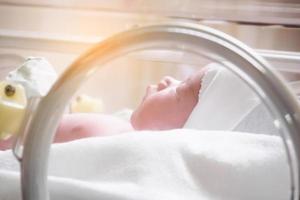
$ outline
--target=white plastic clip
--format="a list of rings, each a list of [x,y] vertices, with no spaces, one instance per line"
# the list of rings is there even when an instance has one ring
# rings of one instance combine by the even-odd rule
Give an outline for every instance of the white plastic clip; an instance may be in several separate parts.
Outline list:
[[[21,147],[27,134],[30,123],[31,123],[34,112],[36,109],[41,99],[40,97],[34,97],[29,99],[26,110],[25,115],[23,119],[23,121],[19,130],[19,134],[17,134],[14,141],[12,150],[15,157],[19,162],[22,162],[23,151],[22,151]]]

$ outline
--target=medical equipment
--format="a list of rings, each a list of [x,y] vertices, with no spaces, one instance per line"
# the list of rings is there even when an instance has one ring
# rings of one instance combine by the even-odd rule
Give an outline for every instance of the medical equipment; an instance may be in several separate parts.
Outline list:
[[[84,40],[84,37],[69,38],[67,34],[63,37],[59,37],[58,32],[65,33],[73,31],[78,31],[78,27],[72,26],[74,21],[81,22],[80,30],[84,30],[86,35],[90,30],[87,28],[89,23],[95,29],[101,29],[101,37],[105,37],[112,34],[106,27],[112,26],[114,32],[120,32],[119,27],[131,28],[139,25],[142,20],[137,20],[133,17],[132,23],[127,23],[123,14],[117,17],[122,23],[116,23],[117,20],[107,20],[111,15],[96,14],[95,10],[103,8],[105,11],[110,10],[118,11],[123,10],[130,13],[149,12],[149,10],[160,16],[170,16],[173,18],[186,18],[198,20],[198,19],[219,20],[231,21],[239,23],[270,24],[280,25],[287,26],[299,26],[298,2],[290,0],[287,4],[277,1],[275,5],[267,1],[255,1],[259,6],[248,1],[237,2],[233,1],[214,2],[208,1],[203,3],[202,1],[170,1],[163,7],[160,0],[149,1],[146,5],[140,5],[141,1],[136,2],[132,1],[125,1],[130,5],[126,6],[122,1],[116,1],[110,4],[104,1],[101,1],[102,6],[96,5],[95,1],[87,1],[90,3],[84,3],[77,0],[75,5],[71,5],[65,2],[60,2],[66,10],[67,15],[63,15],[60,8],[56,10],[58,2],[50,1],[44,2],[36,0],[26,2],[22,1],[22,5],[25,5],[24,12],[20,12],[20,6],[8,6],[19,2],[16,0],[6,2],[6,4],[0,8],[3,15],[1,23],[1,42],[8,47],[8,52],[15,52],[17,44],[22,44],[23,49],[31,49],[31,53],[36,53],[32,49],[37,50],[38,55],[45,53],[47,58],[52,56],[44,52],[50,49],[55,51],[57,50],[68,49],[71,53],[80,52],[96,40],[100,40],[102,38],[93,38],[92,42]],[[45,188],[46,184],[45,165],[47,158],[39,154],[45,153],[44,151],[39,152],[32,148],[26,146],[23,159],[23,172],[29,172],[28,177],[23,176],[24,194],[28,200],[32,197],[44,198],[46,193]],[[168,27],[145,29],[161,40],[162,46],[166,46],[176,49],[186,50],[184,40],[188,38],[198,38],[188,33],[199,33],[192,28],[188,28],[173,26]],[[275,83],[277,90],[272,88],[265,80],[273,80],[273,75],[267,70],[261,68],[266,74],[265,78],[259,70],[234,63],[240,67],[244,67],[252,78],[256,77],[258,82],[252,82],[270,89],[270,91],[265,90],[268,94],[266,98],[268,102],[276,101],[276,105],[280,104],[291,108],[295,106],[295,102],[289,105],[280,100],[290,97],[285,95],[286,90],[281,83]],[[267,51],[259,51],[260,54],[273,63],[277,64],[277,67],[285,70],[298,71],[299,55],[287,55],[279,53]],[[294,199],[298,199],[298,180],[297,161],[294,156],[299,151],[294,152],[293,146],[299,147],[299,140],[294,129],[293,140],[286,134],[286,141],[289,147],[291,155],[293,184],[292,193]],[[48,39],[44,34],[30,34],[36,32],[24,31],[19,31],[23,29],[28,30],[22,25],[27,24],[19,22],[29,21],[28,26],[34,30],[39,30],[35,24],[42,25],[42,30],[47,29],[50,34]],[[35,141],[27,142],[38,145],[38,150],[49,145],[51,136],[44,135],[46,138],[39,143],[38,133],[35,135]],[[292,124],[293,118],[286,114],[284,110],[278,115],[275,104],[270,104],[271,110],[284,121]],[[267,31],[263,34],[244,27],[240,32],[255,34],[264,39],[271,37]],[[213,39],[216,43],[223,40],[204,33],[200,31],[203,37]],[[279,34],[278,46],[273,47],[285,46],[286,41],[282,39],[284,34]],[[41,185],[34,185],[27,181],[41,180],[39,178],[43,179]],[[81,7],[91,10],[92,15],[79,11]],[[122,42],[127,38],[134,39],[128,34],[124,34],[124,38],[120,37]],[[11,33],[9,29],[17,24],[17,31]],[[13,23],[9,19],[12,14],[16,19],[17,23]],[[282,99],[276,99],[275,96],[276,91],[280,91],[278,96],[282,95]],[[38,7],[41,3],[42,10],[32,9],[29,6]],[[223,45],[239,49],[239,48],[225,42]],[[202,40],[204,44],[198,45],[212,44],[209,40]],[[239,55],[244,57],[246,53],[237,50]],[[293,112],[298,113],[297,118],[299,121],[299,114],[297,107]],[[36,177],[30,175],[35,173],[34,169],[38,169]],[[160,58],[162,61],[161,53],[152,59]],[[35,103],[34,101],[30,109],[35,110]],[[228,57],[228,50],[221,57]],[[172,37],[168,40],[161,35],[170,36]],[[293,130],[293,124],[285,126]],[[155,16],[156,21],[163,20],[159,17]],[[277,125],[282,126],[280,120],[277,120]],[[131,34],[141,35],[143,31]],[[39,20],[33,20],[28,16],[32,16]],[[242,73],[237,67],[234,65],[236,71]],[[294,49],[298,43],[294,40]],[[39,159],[41,168],[34,161],[38,162]],[[47,101],[43,100],[41,103],[45,105]],[[169,41],[174,37],[177,41]],[[56,127],[52,127],[49,131],[53,131]],[[29,113],[29,121],[31,118],[31,113]],[[66,22],[71,22],[67,27]],[[213,56],[216,51],[211,51]],[[146,22],[150,18],[144,18]],[[194,45],[192,49],[198,49]],[[208,49],[212,50],[214,46],[212,46]],[[32,155],[31,152],[40,155]],[[28,168],[28,164],[34,168]],[[256,48],[265,46],[258,45]],[[71,55],[74,59],[77,56]],[[178,40],[175,36],[180,36]],[[51,41],[56,41],[56,43],[51,43]],[[156,44],[160,49],[160,44]],[[176,62],[176,57],[172,57]],[[59,120],[51,117],[55,121]],[[286,7],[281,8],[282,4]],[[37,197],[35,192],[39,193]],[[224,5],[219,7],[218,4]],[[264,44],[268,44],[267,40]],[[188,62],[187,58],[184,62]],[[169,46],[166,43],[170,42]],[[48,139],[49,142],[44,142]],[[37,184],[41,182],[34,182]]]
[[[46,59],[42,58],[37,58],[31,57],[26,59],[24,63],[15,70],[11,71],[7,76],[4,81],[0,82],[1,96],[0,106],[1,116],[1,120],[2,124],[0,130],[0,139],[7,139],[10,135],[14,135],[18,133],[25,114],[27,103],[32,101],[32,99],[39,98],[46,95],[57,77],[57,75],[52,66],[48,63]]]
[[[22,123],[26,108],[27,100],[25,92],[25,90],[22,85],[14,83],[14,82],[13,82],[4,81],[0,82],[0,111],[1,109],[0,116],[1,125],[0,130],[0,139],[5,139],[9,137],[11,133],[16,134],[17,134],[19,130],[21,123]]]
[[[236,40],[222,33],[209,28],[193,24],[185,23],[169,23],[171,24],[147,26],[122,33],[102,42],[83,55],[69,67],[69,68],[58,80],[47,95],[38,101],[36,109],[31,119],[22,127],[26,127],[24,131],[25,137],[24,150],[20,155],[17,150],[18,157],[21,162],[22,170],[22,183],[23,199],[27,200],[43,199],[47,199],[47,164],[51,142],[57,126],[64,109],[71,97],[83,81],[91,75],[92,75],[96,68],[95,63],[103,64],[116,57],[124,55],[130,52],[137,51],[144,49],[174,49],[183,50],[198,55],[204,55],[209,57],[218,62],[223,59],[228,61],[227,67],[244,80],[252,87],[266,104],[270,111],[276,118],[276,123],[279,129],[283,131],[283,136],[287,150],[290,164],[292,186],[291,199],[298,199],[299,193],[299,155],[300,139],[298,135],[300,129],[299,106],[295,97],[273,70],[269,67],[267,63],[252,50]]]
[[[70,109],[72,113],[78,112],[79,113],[83,112],[88,113],[99,113],[103,112],[103,107],[104,107],[103,103],[100,99],[96,99],[88,96],[86,95],[81,95],[77,97],[76,98],[71,104]]]

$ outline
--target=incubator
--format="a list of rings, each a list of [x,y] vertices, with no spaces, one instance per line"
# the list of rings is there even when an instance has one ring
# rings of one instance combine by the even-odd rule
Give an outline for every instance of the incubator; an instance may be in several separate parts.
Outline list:
[[[47,177],[50,149],[58,125],[64,113],[69,112],[70,103],[76,93],[84,94],[76,100],[89,102],[83,106],[71,104],[72,110],[94,109],[98,112],[114,113],[124,107],[133,109],[141,99],[145,85],[164,75],[171,75],[181,80],[208,64],[221,66],[227,72],[220,75],[219,71],[208,73],[210,81],[202,96],[204,107],[201,112],[210,114],[195,115],[184,127],[206,130],[244,131],[249,124],[242,124],[259,104],[264,106],[260,112],[267,113],[272,123],[265,129],[281,136],[285,150],[289,173],[287,178],[290,189],[287,193],[287,199],[299,199],[300,155],[300,113],[299,96],[300,64],[299,45],[299,2],[250,2],[237,3],[233,1],[226,1],[218,5],[214,2],[176,1],[167,4],[159,1],[143,2],[138,1],[90,2],[77,1],[73,4],[66,3],[33,1],[24,3],[17,1],[0,3],[0,8],[4,14],[22,12],[27,20],[33,21],[27,25],[19,24],[17,19],[11,23],[3,22],[1,29],[1,78],[21,64],[26,56],[44,56],[51,61],[60,74],[57,80],[52,84],[49,93],[29,98],[29,102],[18,101],[22,106],[21,121],[13,132],[19,132],[12,152],[20,163],[22,198],[26,200],[49,199],[48,176]],[[284,42],[276,40],[282,32],[292,37],[291,42],[286,40]],[[88,94],[101,100],[95,103],[92,98],[83,95]],[[58,30],[65,25],[65,19],[70,23],[65,30]],[[261,130],[256,126],[251,132],[258,134]],[[42,21],[32,19],[38,16],[44,16]],[[217,106],[220,102],[227,106],[218,109]],[[51,17],[57,18],[55,22],[64,24],[53,24]],[[250,37],[255,31],[258,33],[255,37]],[[2,120],[2,112],[0,128],[4,127]],[[223,83],[228,83],[229,87],[223,87]],[[17,86],[17,90],[22,90],[22,86]],[[40,23],[48,25],[43,28]],[[268,39],[271,34],[274,38]],[[220,111],[219,115],[213,114]],[[264,11],[270,9],[269,13]],[[252,118],[256,118],[255,113]]]

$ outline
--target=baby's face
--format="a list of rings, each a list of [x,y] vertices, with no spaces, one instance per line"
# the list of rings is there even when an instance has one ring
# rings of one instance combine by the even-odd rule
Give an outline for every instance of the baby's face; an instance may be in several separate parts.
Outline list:
[[[132,115],[131,120],[132,126],[137,130],[165,130],[169,129],[182,128],[187,119],[198,101],[198,95],[204,71],[205,70],[201,70],[182,82],[170,77],[165,77],[157,84],[148,86],[144,98],[139,106]]]

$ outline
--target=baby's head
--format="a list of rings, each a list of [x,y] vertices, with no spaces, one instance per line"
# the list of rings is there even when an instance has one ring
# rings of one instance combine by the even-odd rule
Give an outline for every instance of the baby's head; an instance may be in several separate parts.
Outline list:
[[[141,103],[138,107],[134,112],[131,118],[131,122],[133,127],[137,130],[165,130],[169,129],[182,128],[187,120],[189,116],[198,102],[198,95],[201,85],[201,81],[207,68],[203,68],[203,69],[190,76],[190,77],[182,82],[170,77],[165,77],[157,84],[148,86],[144,97]]]
[[[216,63],[212,63],[194,74],[184,81],[180,82],[172,78],[168,77],[164,78],[161,82],[156,85],[152,85],[148,87],[145,97],[140,105],[133,114],[131,118],[132,126],[138,130],[163,130],[181,128],[204,130],[234,130],[248,132],[259,132],[264,133],[269,132],[271,126],[273,126],[273,119],[263,113],[267,112],[265,107],[261,104],[260,100],[254,91],[236,75],[230,71]]]

